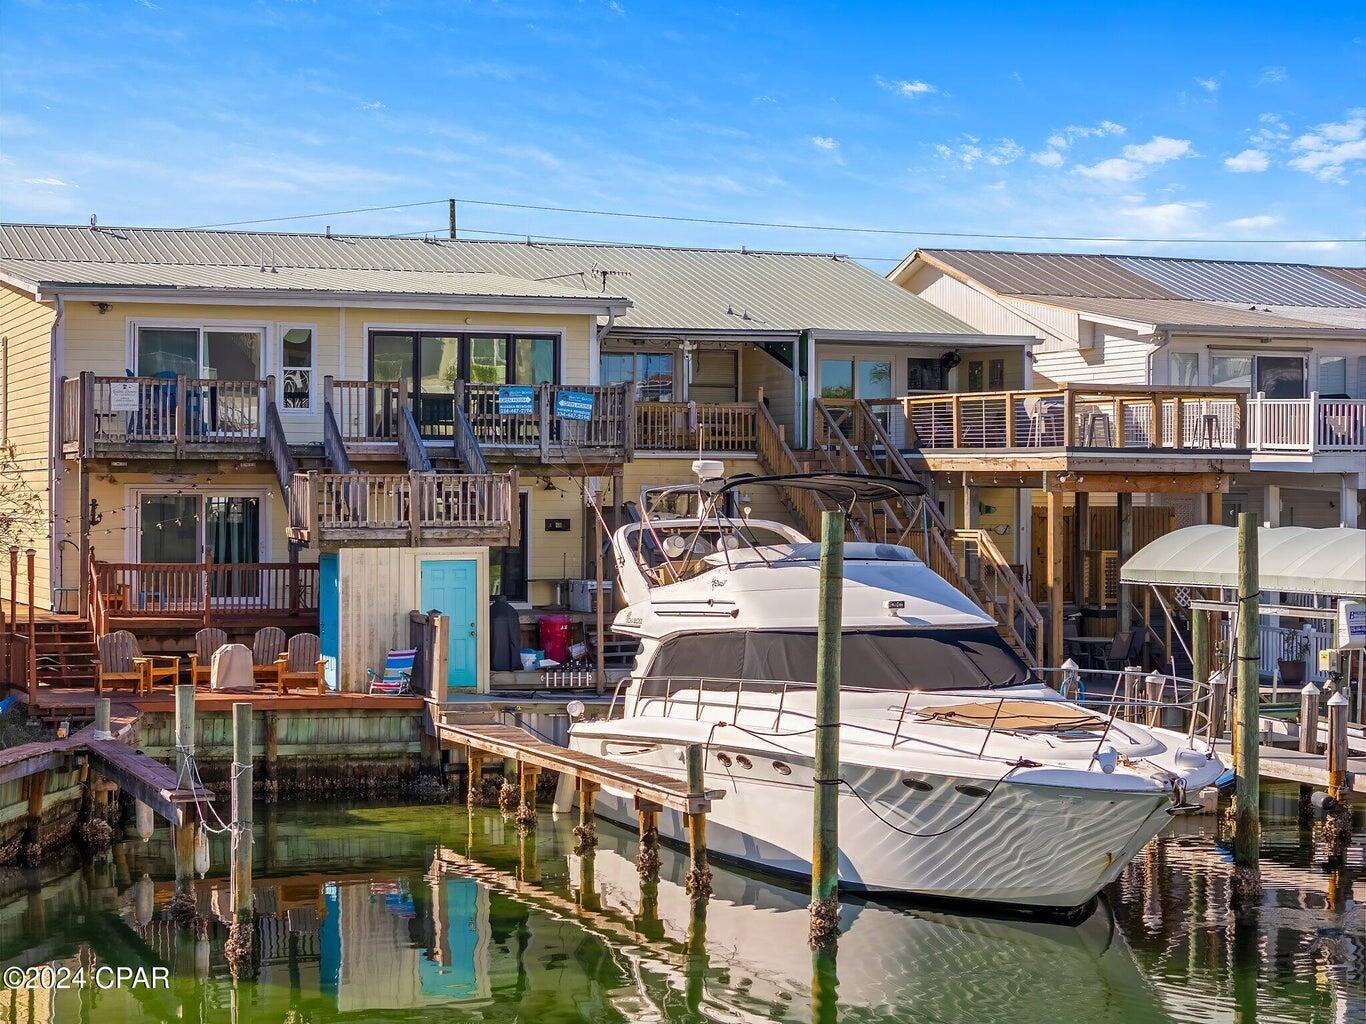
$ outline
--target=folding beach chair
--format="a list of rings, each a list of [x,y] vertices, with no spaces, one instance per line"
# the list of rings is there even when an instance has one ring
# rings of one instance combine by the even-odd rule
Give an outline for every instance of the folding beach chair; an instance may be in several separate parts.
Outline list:
[[[387,655],[383,675],[376,674],[373,669],[367,669],[367,676],[370,681],[369,694],[398,696],[410,693],[411,680],[417,653],[416,649],[390,650]]]

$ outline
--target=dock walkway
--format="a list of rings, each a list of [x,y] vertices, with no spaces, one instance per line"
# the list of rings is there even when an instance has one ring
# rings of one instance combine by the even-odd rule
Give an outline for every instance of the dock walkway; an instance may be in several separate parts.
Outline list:
[[[1275,781],[1297,783],[1327,790],[1330,782],[1326,754],[1308,753],[1286,748],[1262,745],[1258,747],[1259,773],[1262,778]],[[1366,758],[1357,757],[1347,760],[1347,792],[1352,798],[1366,799]],[[1231,759],[1231,741],[1221,739],[1217,744],[1217,751],[1227,759]]]
[[[466,748],[573,776],[577,779],[631,795],[640,803],[670,808],[689,815],[704,814],[710,810],[711,802],[721,798],[725,791],[720,789],[691,792],[686,782],[646,769],[623,764],[598,756],[553,745],[535,737],[524,729],[499,723],[489,715],[454,715],[435,723],[436,734],[442,743]]]

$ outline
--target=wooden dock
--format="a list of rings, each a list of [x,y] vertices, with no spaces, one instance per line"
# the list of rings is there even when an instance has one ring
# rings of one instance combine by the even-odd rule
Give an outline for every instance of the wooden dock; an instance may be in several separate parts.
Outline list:
[[[1308,753],[1286,748],[1263,745],[1258,747],[1259,773],[1263,778],[1273,781],[1295,783],[1328,790],[1330,784],[1327,755],[1318,753]],[[1350,798],[1366,800],[1366,758],[1348,758],[1346,791]],[[1227,759],[1231,757],[1231,743],[1227,740],[1220,740],[1217,745],[1218,752]]]
[[[656,772],[619,763],[602,757],[557,746],[536,738],[524,729],[499,723],[490,715],[456,715],[435,724],[436,732],[443,745],[456,746],[571,776],[580,781],[628,794],[641,804],[674,809],[688,815],[706,814],[710,809],[711,803],[725,795],[722,789],[691,791],[687,783]]]

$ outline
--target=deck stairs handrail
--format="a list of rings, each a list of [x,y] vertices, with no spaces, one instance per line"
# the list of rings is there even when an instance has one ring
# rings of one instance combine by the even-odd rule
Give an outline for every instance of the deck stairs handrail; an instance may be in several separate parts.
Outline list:
[[[453,446],[456,458],[466,472],[474,474],[487,474],[489,470],[487,462],[466,410],[464,394],[464,381],[456,381],[455,386],[456,392],[453,407],[452,425],[453,429]]]
[[[804,472],[807,467],[800,462],[786,441],[784,432],[774,420],[766,405],[759,403],[756,412],[756,437],[758,461],[768,474],[780,475]],[[821,530],[821,512],[834,509],[834,504],[814,491],[788,488],[777,488],[780,498],[808,536],[819,537]],[[859,522],[850,521],[849,528],[857,540],[864,540]]]
[[[276,481],[283,499],[287,502],[290,490],[290,483],[297,467],[288,442],[272,392],[266,406],[264,435],[266,445],[275,471]]]
[[[340,427],[337,421],[333,404],[330,399],[324,399],[322,412],[323,422],[323,447],[326,460],[333,470],[344,473],[354,472],[354,468],[349,457]]]
[[[399,420],[399,440],[405,463],[410,471],[429,473],[433,471],[433,466],[425,444],[421,437],[410,405],[405,402],[398,410]]]

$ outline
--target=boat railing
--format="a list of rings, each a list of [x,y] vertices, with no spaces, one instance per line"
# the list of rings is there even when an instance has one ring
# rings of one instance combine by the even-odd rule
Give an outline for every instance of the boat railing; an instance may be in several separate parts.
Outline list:
[[[1212,740],[1218,736],[1225,694],[1214,682],[1201,684],[1192,679],[1131,668],[1119,670],[1069,668],[1034,669],[1036,676],[1056,689],[1070,703],[1094,712],[1103,726],[1093,759],[1098,755],[1116,720],[1187,733],[1192,748],[1198,739]],[[761,738],[806,735],[814,732],[814,713],[788,705],[789,694],[815,690],[813,682],[705,677],[649,677],[650,692],[636,695],[636,715],[689,718],[689,711],[700,722],[707,711],[730,711],[730,721],[722,724],[746,730]],[[859,730],[886,736],[891,750],[909,741],[961,756],[963,750],[903,731],[918,709],[910,707],[913,695],[936,691],[905,690],[893,729],[859,724]],[[999,720],[1007,702],[1019,698],[1009,691],[996,698],[975,698],[980,702],[995,700],[997,707],[975,756],[986,757],[988,745],[996,732],[1013,732]],[[625,711],[624,691],[634,680],[627,676],[617,683],[607,718],[619,718]],[[770,729],[739,725],[741,711],[774,716]],[[886,689],[841,685],[841,693],[894,693]],[[981,728],[978,724],[940,722],[954,728]]]

